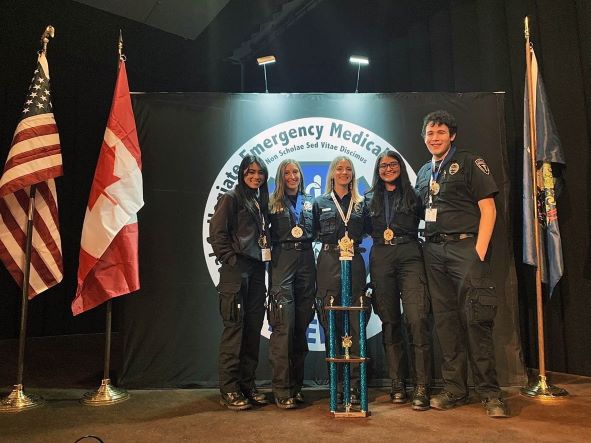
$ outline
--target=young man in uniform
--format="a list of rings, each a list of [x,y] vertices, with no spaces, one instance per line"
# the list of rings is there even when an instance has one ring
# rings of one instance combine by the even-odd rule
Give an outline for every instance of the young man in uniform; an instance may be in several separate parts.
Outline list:
[[[495,196],[499,190],[484,159],[468,151],[456,149],[452,143],[456,137],[457,125],[453,116],[444,110],[429,113],[423,120],[422,135],[432,158],[418,173],[416,186],[425,209],[425,234],[424,257],[436,330],[441,346],[443,362],[442,367],[444,390],[430,399],[431,408],[443,410],[468,403],[467,367],[470,362],[475,389],[490,417],[508,417],[509,413],[497,381],[492,334],[497,305],[494,281],[490,277],[490,242],[496,218]]]

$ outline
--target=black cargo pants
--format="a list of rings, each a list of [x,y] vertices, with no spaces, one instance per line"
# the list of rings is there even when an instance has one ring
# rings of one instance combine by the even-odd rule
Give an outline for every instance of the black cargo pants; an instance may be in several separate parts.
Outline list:
[[[423,257],[421,247],[415,239],[405,243],[393,245],[373,244],[370,257],[370,272],[373,289],[372,298],[375,313],[380,317],[382,325],[382,340],[388,365],[389,377],[393,380],[405,381],[407,375],[408,361],[402,332],[402,328],[406,326],[413,380],[415,384],[429,385],[431,378],[431,344],[429,322],[430,301],[429,302]],[[402,300],[403,312],[401,314],[400,306]]]
[[[269,324],[272,328],[269,347],[269,358],[273,371],[272,384],[274,394],[280,398],[292,397],[300,391],[303,385],[305,358],[308,352],[307,331],[308,326],[314,315],[314,301],[316,277],[316,272],[314,254],[311,244],[305,244],[305,249],[294,249],[293,244],[279,245],[273,249],[271,270],[271,286],[267,310],[267,316]]]
[[[264,305],[266,296],[265,277],[265,263],[242,256],[237,256],[237,261],[235,265],[222,264],[220,271],[220,279],[218,287],[220,313],[224,324],[219,350],[219,377],[220,391],[224,393],[248,390],[255,386],[255,374],[258,363],[260,342],[260,334],[264,318],[265,309]]]
[[[436,243],[427,241],[424,247],[425,266],[428,280],[436,331],[440,342],[443,357],[442,370],[444,389],[458,396],[468,395],[467,375],[468,361],[472,371],[475,389],[481,398],[496,398],[501,396],[496,373],[493,338],[494,319],[498,305],[494,282],[490,277],[490,249],[485,260],[481,261],[475,249],[475,237],[460,240],[453,240]]]

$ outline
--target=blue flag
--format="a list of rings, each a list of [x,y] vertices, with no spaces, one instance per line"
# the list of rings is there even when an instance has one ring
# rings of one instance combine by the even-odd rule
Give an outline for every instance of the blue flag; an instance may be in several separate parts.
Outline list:
[[[550,297],[555,287],[563,274],[563,259],[554,185],[555,181],[552,171],[552,163],[565,163],[560,142],[550,110],[534,52],[532,47],[531,75],[534,98],[535,133],[537,153],[536,158],[536,170],[532,171],[530,155],[531,138],[530,133],[528,85],[529,80],[526,75],[524,99],[524,144],[523,167],[523,262],[537,267],[534,231],[534,204],[537,204],[540,235],[542,281],[548,284],[548,293]],[[532,195],[532,174],[536,175],[536,199]]]

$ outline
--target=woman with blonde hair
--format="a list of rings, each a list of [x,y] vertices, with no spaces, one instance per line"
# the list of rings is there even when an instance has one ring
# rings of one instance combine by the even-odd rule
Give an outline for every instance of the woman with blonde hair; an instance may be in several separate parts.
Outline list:
[[[305,194],[302,171],[298,162],[292,159],[285,159],[280,164],[275,177],[276,187],[270,198],[269,210],[271,223],[272,259],[270,269],[270,287],[267,311],[268,320],[272,330],[269,348],[269,358],[273,370],[272,385],[276,405],[282,409],[296,408],[298,402],[303,402],[304,361],[308,351],[306,330],[314,314],[314,300],[316,271],[312,243],[314,236],[312,213],[312,198]]]
[[[341,305],[341,270],[339,241],[353,245],[348,252],[353,254],[351,258],[351,306],[358,306],[366,284],[366,273],[365,264],[359,246],[363,238],[371,230],[369,214],[363,198],[359,193],[353,163],[347,156],[338,156],[330,164],[326,179],[326,192],[315,199],[313,210],[314,222],[318,235],[318,239],[322,244],[317,263],[317,286],[316,305],[318,317],[326,335],[328,335],[328,325],[326,312],[324,307],[330,305]],[[352,370],[350,399],[352,404],[359,404],[358,384],[359,378],[359,365],[353,365]],[[351,315],[351,332],[353,337],[359,337],[358,313]],[[354,338],[351,353],[359,354],[359,342]],[[338,321],[338,336],[343,335]]]

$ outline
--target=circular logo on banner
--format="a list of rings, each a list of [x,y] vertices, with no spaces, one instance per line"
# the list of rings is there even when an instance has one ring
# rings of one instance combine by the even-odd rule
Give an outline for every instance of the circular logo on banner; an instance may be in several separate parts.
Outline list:
[[[237,149],[217,175],[209,194],[204,212],[202,238],[206,263],[213,283],[217,286],[219,279],[219,266],[216,262],[211,245],[207,241],[209,234],[209,222],[219,197],[234,187],[237,181],[239,165],[245,155],[256,154],[264,160],[269,172],[269,193],[275,188],[275,173],[280,162],[285,159],[295,159],[300,163],[305,181],[304,185],[307,193],[314,198],[324,193],[325,185],[324,181],[330,162],[337,156],[344,155],[350,158],[354,166],[359,185],[359,189],[362,194],[369,190],[373,177],[373,170],[377,156],[386,150],[398,151],[382,138],[365,128],[347,121],[321,117],[309,117],[284,122],[260,132]],[[325,338],[324,333],[316,316],[308,327],[308,346],[311,351],[325,351]],[[367,327],[367,338],[372,337],[381,331],[381,323],[377,315],[372,315]],[[363,254],[367,268],[369,261],[369,252],[372,240],[367,238],[362,242],[367,251]],[[271,331],[266,318],[261,333],[269,339]],[[413,184],[417,175],[405,160],[410,180]]]

